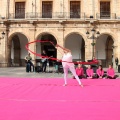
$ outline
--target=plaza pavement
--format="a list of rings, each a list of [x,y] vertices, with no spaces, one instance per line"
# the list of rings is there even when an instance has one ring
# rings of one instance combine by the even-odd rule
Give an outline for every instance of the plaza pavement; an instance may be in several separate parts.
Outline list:
[[[20,77],[27,78],[45,78],[43,77],[48,78],[63,78],[63,74],[62,73],[58,73],[60,74],[54,72],[52,73],[40,73],[42,72],[38,73],[32,72],[28,73],[26,72],[25,67],[10,67],[6,68],[0,68],[0,77],[18,77],[22,78]],[[115,69],[116,75],[119,75],[119,79],[120,77],[120,73],[118,73],[117,69]],[[50,68],[50,71],[55,71],[54,68]],[[72,77],[73,76],[69,73],[68,77]],[[105,71],[107,68],[104,68]]]
[[[41,73],[31,72],[26,72],[26,68],[24,67],[9,67],[7,68],[0,68],[0,77],[18,77],[23,78],[21,77],[26,78],[45,78],[43,77],[48,78],[55,78],[53,77],[58,78],[63,77],[63,75],[64,74],[60,73],[59,74],[54,72],[52,73],[45,73],[39,72]],[[53,68],[50,68],[50,71],[54,71]],[[71,76],[70,73],[69,76]]]

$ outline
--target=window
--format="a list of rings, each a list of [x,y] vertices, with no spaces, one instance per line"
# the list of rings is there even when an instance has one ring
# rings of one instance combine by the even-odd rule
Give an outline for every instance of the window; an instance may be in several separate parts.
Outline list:
[[[43,1],[42,4],[42,18],[52,18],[52,1]]]
[[[25,18],[25,2],[16,2],[15,5],[15,18]]]
[[[70,18],[80,18],[80,1],[70,1]]]
[[[110,2],[100,2],[100,18],[110,18]]]

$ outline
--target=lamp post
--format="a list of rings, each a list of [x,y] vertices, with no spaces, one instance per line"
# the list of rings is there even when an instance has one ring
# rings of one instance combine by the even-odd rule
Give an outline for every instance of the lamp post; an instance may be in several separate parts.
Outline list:
[[[92,59],[95,55],[95,45],[96,43],[95,42],[96,38],[97,40],[100,34],[100,32],[95,30],[94,27],[91,31],[92,35],[90,38],[90,34],[88,30],[86,33],[88,39],[92,39],[92,44],[91,42],[92,48]]]

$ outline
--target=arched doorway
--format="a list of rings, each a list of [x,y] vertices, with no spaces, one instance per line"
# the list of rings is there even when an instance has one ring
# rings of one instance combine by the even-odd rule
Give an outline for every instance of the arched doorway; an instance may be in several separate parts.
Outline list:
[[[71,50],[73,55],[73,60],[78,61],[85,61],[85,42],[82,36],[77,33],[73,33],[69,35],[68,35],[65,40],[65,47]]]
[[[14,33],[16,34],[12,35],[11,39],[9,41],[9,48],[7,49],[11,49],[7,51],[9,51],[8,56],[8,62],[9,66],[25,66],[25,59],[24,61],[25,56],[29,53],[28,52],[25,48],[25,46],[28,42],[28,40],[26,36],[20,33]]]
[[[36,52],[42,54],[42,51],[45,50],[47,54],[47,56],[51,57],[49,56],[51,56],[55,58],[57,58],[57,51],[55,47],[49,42],[43,42],[41,43],[37,42],[36,45]],[[56,38],[52,35],[48,33],[44,33],[44,34],[38,36],[38,40],[44,40],[42,41],[47,40],[48,40],[52,42],[53,42],[56,46],[57,42]],[[42,58],[39,58],[37,55],[37,60],[40,59]],[[51,65],[51,62],[50,63]]]
[[[21,65],[20,55],[21,57],[20,53],[21,54],[20,41],[18,35],[15,35],[12,40],[12,44],[13,48],[12,50],[13,50],[11,53],[12,63],[13,65],[17,65],[17,64]]]
[[[113,47],[112,47],[114,42],[112,37],[108,34],[103,34],[97,39],[96,44],[96,57],[97,59],[102,61],[103,68],[104,67],[108,67],[109,64],[112,64],[113,59],[112,55],[113,57]]]
[[[112,36],[108,36],[106,42],[106,66],[110,65],[108,64],[113,64],[113,46],[114,42],[112,38],[110,37]]]

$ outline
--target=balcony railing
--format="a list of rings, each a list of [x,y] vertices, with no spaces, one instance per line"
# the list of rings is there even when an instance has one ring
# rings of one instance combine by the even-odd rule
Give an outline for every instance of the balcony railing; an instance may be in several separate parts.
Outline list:
[[[24,19],[25,17],[25,13],[10,13],[9,15],[9,19]]]
[[[116,19],[116,13],[104,12],[100,12],[102,13],[97,13],[96,16],[97,19]]]
[[[81,13],[77,12],[78,13],[66,12],[60,12],[50,13],[52,12],[48,13],[41,13],[33,12],[29,12],[27,13],[16,13],[16,14],[14,13],[10,13],[9,15],[9,19],[47,19],[45,18],[52,19],[78,19],[85,20],[85,13]],[[100,12],[102,13],[97,13],[96,15],[96,19],[116,19],[116,13],[104,12]]]
[[[70,13],[65,12],[61,12],[49,13],[44,13],[30,12],[32,13],[29,12],[25,14],[24,13],[22,14],[17,14],[13,13],[9,14],[9,19],[24,19],[22,18],[31,19],[42,19],[46,18],[57,19],[85,19],[85,13],[72,13],[68,12]]]

